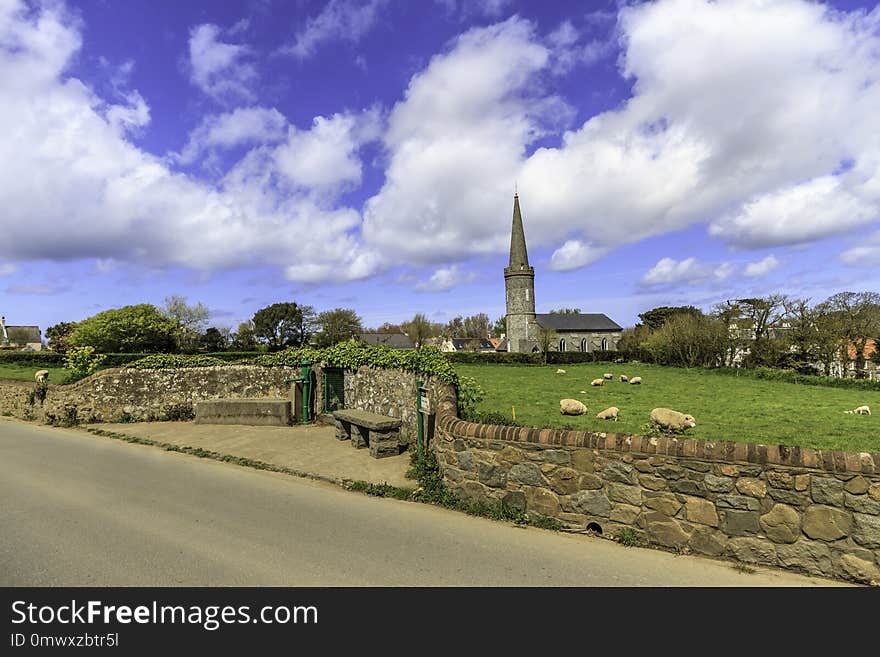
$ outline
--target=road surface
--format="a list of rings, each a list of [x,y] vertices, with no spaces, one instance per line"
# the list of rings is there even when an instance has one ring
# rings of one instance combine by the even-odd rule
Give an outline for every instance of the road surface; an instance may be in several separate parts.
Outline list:
[[[372,498],[318,482],[264,472],[94,436],[77,430],[53,429],[0,418],[0,586],[633,586],[815,586],[835,583],[775,570],[742,573],[726,562],[619,545],[599,538],[517,527],[417,503]]]

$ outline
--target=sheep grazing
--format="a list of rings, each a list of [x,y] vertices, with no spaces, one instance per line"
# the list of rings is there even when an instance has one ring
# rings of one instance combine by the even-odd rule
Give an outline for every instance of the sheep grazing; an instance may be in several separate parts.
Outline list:
[[[35,379],[37,383],[41,383],[46,382],[49,376],[49,370],[40,370],[35,373]]]
[[[623,374],[619,377],[620,382],[628,382],[629,379],[628,379],[627,375]]]
[[[636,376],[629,380],[629,384],[634,385],[639,385],[643,382],[642,381],[641,377]]]
[[[677,433],[696,426],[695,420],[692,416],[666,408],[654,408],[650,415],[651,423],[666,432]]]
[[[612,419],[617,422],[619,414],[619,408],[612,406],[602,411],[595,416],[599,419],[606,420]]]
[[[592,386],[602,386],[604,383],[604,379],[598,378],[600,379],[594,379],[591,383]]]
[[[562,399],[560,402],[560,412],[565,415],[582,415],[586,413],[587,409],[585,405],[578,400],[572,399]]]
[[[605,373],[604,372],[603,377],[605,380],[609,380],[613,379],[613,374],[611,373]]]
[[[562,369],[557,369],[556,372],[556,374],[566,374],[566,371]]]
[[[844,413],[848,414],[871,415],[871,410],[867,405],[863,405],[849,411],[844,411]]]

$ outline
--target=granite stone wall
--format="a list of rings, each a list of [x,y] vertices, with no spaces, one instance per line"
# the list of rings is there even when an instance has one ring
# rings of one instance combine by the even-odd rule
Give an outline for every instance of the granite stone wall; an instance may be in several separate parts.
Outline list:
[[[671,437],[641,437],[616,434],[482,425],[461,421],[450,409],[438,418],[434,447],[447,486],[470,500],[498,500],[529,513],[556,517],[572,528],[589,529],[614,537],[626,530],[644,545],[731,559],[748,564],[765,565],[868,584],[880,584],[880,453],[851,453],[728,442],[711,442]]]
[[[43,402],[28,400],[37,385],[33,382],[0,380],[0,413],[22,418],[46,422],[74,415],[81,422],[161,419],[178,410],[201,400],[224,398],[290,398],[290,384],[285,382],[288,377],[299,375],[299,369],[283,367],[269,368],[250,366],[223,366],[219,367],[146,370],[120,368],[104,370],[71,385],[49,385]]]

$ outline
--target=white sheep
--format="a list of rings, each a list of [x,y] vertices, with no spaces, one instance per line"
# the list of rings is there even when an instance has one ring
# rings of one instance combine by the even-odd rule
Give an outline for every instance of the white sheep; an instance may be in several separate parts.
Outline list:
[[[560,402],[560,412],[565,415],[582,415],[586,413],[587,409],[585,405],[578,400],[572,399],[562,399]]]
[[[557,369],[556,372],[556,374],[566,374],[566,371],[563,369]]]
[[[871,415],[871,410],[867,405],[863,405],[849,411],[844,411],[844,413],[848,414]]]
[[[611,373],[605,373],[604,372],[603,377],[605,380],[609,380],[613,379],[613,374]]]
[[[661,407],[653,409],[650,415],[651,423],[668,432],[681,432],[688,428],[692,428],[696,426],[695,417],[670,409]]]
[[[37,383],[41,383],[46,382],[49,376],[49,370],[40,370],[35,373],[35,379]]]
[[[629,380],[629,384],[632,385],[640,385],[642,382],[642,378],[638,376],[636,376]]]
[[[619,379],[621,383],[622,382],[628,382],[629,379],[628,379],[627,375],[623,374],[621,374]]]
[[[600,378],[594,380],[590,382],[592,386],[602,386],[604,383],[604,379]]]
[[[606,420],[612,419],[617,422],[619,414],[619,408],[612,406],[602,411],[595,416],[599,419]]]

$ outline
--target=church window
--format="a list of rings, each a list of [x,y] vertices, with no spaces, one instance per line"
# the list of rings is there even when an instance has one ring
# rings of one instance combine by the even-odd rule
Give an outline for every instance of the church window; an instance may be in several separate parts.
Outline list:
[[[563,352],[566,351],[566,342],[564,338],[561,338],[559,342],[559,351]]]
[[[601,348],[604,351],[608,350],[608,342],[607,338],[602,338]]]
[[[582,352],[587,352],[588,350],[588,342],[586,338],[582,338],[581,341],[581,347],[580,347]]]

